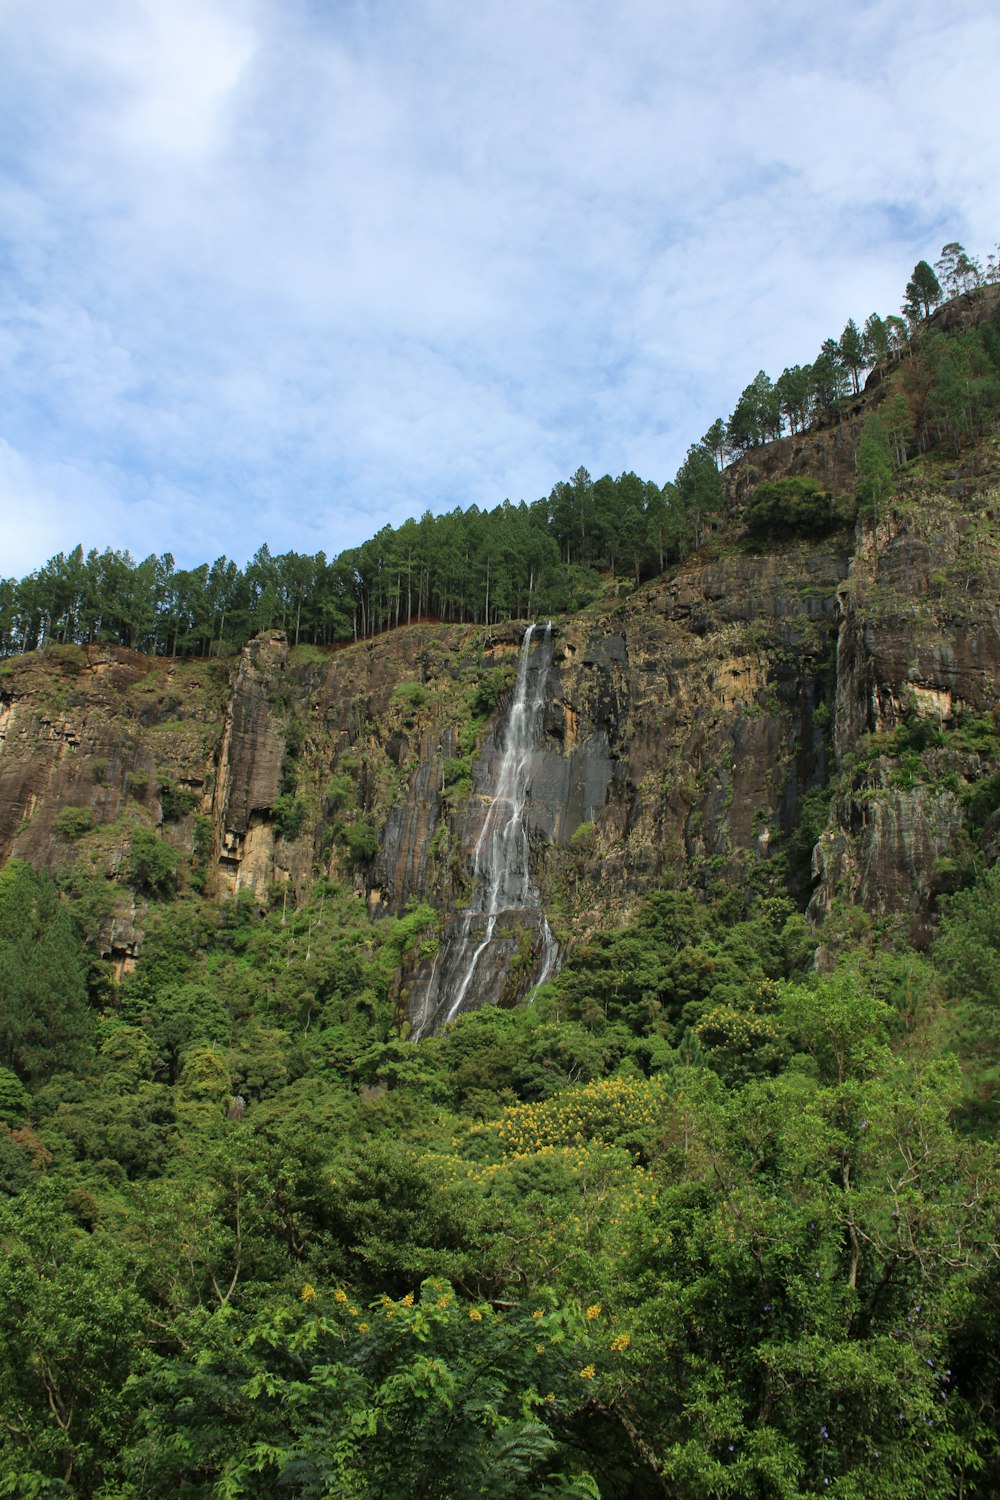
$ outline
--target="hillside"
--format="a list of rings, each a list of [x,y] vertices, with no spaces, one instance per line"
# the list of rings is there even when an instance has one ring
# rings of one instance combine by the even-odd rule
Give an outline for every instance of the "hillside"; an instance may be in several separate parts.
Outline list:
[[[344,612],[326,644],[318,594],[237,643],[208,622],[187,637],[148,615],[148,654],[93,634],[78,606],[17,584],[0,674],[0,1495],[135,1500],[164,1496],[536,1497],[992,1497],[1000,1486],[996,1420],[1000,910],[1000,386],[985,366],[998,315],[993,285],[952,299],[850,390],[777,439],[759,427],[725,471],[697,444],[672,490],[563,486],[559,503],[602,494],[677,520],[663,549],[610,564],[607,533],[530,564],[525,593],[573,603],[535,621],[498,587],[484,522],[484,574],[451,620],[424,618],[428,598],[353,575],[359,629]]]

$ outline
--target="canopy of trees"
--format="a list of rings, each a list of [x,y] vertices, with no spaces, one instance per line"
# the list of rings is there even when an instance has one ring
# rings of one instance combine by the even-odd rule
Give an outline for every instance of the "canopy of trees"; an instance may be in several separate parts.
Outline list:
[[[0,1494],[153,1500],[167,1496],[411,1497],[739,1497],[823,1495],[988,1499],[997,1493],[998,1179],[993,1141],[1000,888],[994,872],[954,898],[931,961],[906,951],[849,953],[827,977],[810,972],[801,916],[772,894],[748,913],[740,893],[655,890],[627,929],[595,934],[530,1008],[474,1013],[416,1047],[397,1035],[393,998],[399,965],[427,936],[429,909],[372,925],[362,901],[322,880],[299,908],[262,915],[254,899],[213,908],[179,887],[155,904],[140,965],[113,997],[87,996],[86,879],[66,879],[71,900],[21,865],[0,882],[0,975],[7,975],[0,1104]],[[45,949],[57,1048],[41,1067],[31,1020],[45,1010],[35,978],[9,988],[29,939]]]

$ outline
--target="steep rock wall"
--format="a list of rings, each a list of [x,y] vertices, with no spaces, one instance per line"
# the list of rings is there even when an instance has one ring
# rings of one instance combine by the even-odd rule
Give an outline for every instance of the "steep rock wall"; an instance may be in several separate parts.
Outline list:
[[[246,888],[262,893],[279,874],[287,878],[289,871],[277,864],[271,814],[280,792],[287,731],[277,707],[289,652],[283,632],[258,635],[242,652],[221,739],[213,812],[216,834],[215,847],[220,885],[234,893]]]
[[[614,589],[580,615],[555,621],[544,734],[532,767],[529,821],[542,900],[562,944],[594,927],[625,921],[651,885],[669,876],[704,884],[723,879],[757,891],[790,878],[819,924],[840,901],[863,905],[874,917],[905,919],[918,942],[930,935],[935,901],[973,840],[986,858],[1000,838],[990,806],[970,814],[971,792],[1000,770],[990,732],[1000,681],[998,518],[1000,514],[1000,450],[908,477],[880,520],[816,543],[784,542],[762,550],[731,532],[680,568],[623,598]],[[275,882],[302,887],[319,868],[366,899],[374,916],[424,900],[441,914],[461,908],[469,894],[470,860],[490,794],[523,621],[490,628],[421,624],[331,651],[289,647],[274,633],[250,643],[236,663],[151,661],[121,650],[60,648],[0,665],[0,859],[17,856],[56,870],[75,858],[119,878],[135,828],[153,828],[194,861],[198,818],[212,829],[205,888],[220,895],[250,889],[264,901]],[[141,938],[142,912],[123,887],[114,950],[128,956]],[[804,810],[826,796],[830,811],[810,869],[800,824]],[[295,819],[275,817],[280,801],[296,803]],[[529,967],[522,945],[510,961]]]
[[[977,475],[951,470],[930,494],[928,482],[902,488],[889,512],[877,523],[861,523],[849,574],[839,596],[842,617],[838,639],[834,740],[838,777],[829,823],[813,855],[816,889],[809,910],[815,920],[823,921],[837,897],[862,906],[875,917],[905,918],[912,941],[923,944],[932,936],[935,897],[950,887],[954,856],[972,853],[970,807],[974,790],[997,772],[996,710],[1000,694],[1000,547],[996,530],[1000,511],[999,467],[992,463]]]

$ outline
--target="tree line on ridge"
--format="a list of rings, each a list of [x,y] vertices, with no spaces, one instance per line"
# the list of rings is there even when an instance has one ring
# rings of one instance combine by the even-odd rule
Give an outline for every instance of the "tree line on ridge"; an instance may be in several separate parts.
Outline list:
[[[916,352],[913,379],[870,417],[859,459],[859,498],[878,502],[910,455],[944,439],[960,449],[964,437],[979,435],[1000,402],[1000,329],[995,318],[954,338],[927,329],[928,319],[946,299],[975,297],[1000,279],[995,255],[982,265],[953,241],[933,267],[921,260],[906,286],[901,316],[872,313],[861,327],[851,318],[838,340],[827,339],[812,364],[787,367],[775,381],[761,370],[742,392],[728,421],[718,418],[689,450],[674,479],[661,486],[630,471],[594,480],[583,466],[534,503],[506,501],[490,510],[472,506],[384,527],[370,541],[332,557],[289,552],[276,556],[263,544],[243,569],[226,556],[193,568],[178,568],[170,552],[138,560],[118,549],[61,552],[23,579],[0,579],[0,656],[56,644],[109,642],[154,655],[225,655],[261,629],[282,628],[292,641],[326,645],[362,638],[422,618],[489,624],[503,619],[573,611],[588,602],[602,573],[641,583],[700,546],[728,508],[722,470],[757,447],[845,412],[871,369],[888,370]]]

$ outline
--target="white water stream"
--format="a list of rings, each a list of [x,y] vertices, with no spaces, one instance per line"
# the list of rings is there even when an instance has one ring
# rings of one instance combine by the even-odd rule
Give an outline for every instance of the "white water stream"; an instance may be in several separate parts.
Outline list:
[[[535,985],[543,983],[554,969],[559,950],[541,906],[541,896],[531,874],[529,832],[525,814],[533,755],[542,738],[548,671],[551,658],[551,623],[543,628],[541,644],[532,652],[535,625],[528,626],[520,651],[514,694],[505,727],[494,791],[472,856],[475,886],[472,900],[448,946],[454,955],[443,966],[451,974],[450,995],[437,1001],[435,981],[440,949],[418,1014],[413,1017],[413,1036],[415,1041],[430,1028],[436,1017],[451,1022],[462,1010],[482,957],[493,941],[499,914],[514,911],[533,911],[540,917],[541,961]],[[541,660],[532,664],[533,653]]]

